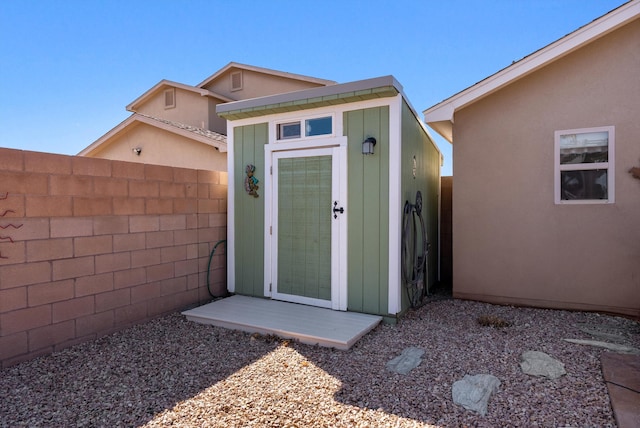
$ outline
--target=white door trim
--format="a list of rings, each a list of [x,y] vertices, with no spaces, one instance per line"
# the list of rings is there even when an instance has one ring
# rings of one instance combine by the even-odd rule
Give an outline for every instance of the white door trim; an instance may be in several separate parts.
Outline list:
[[[273,298],[345,311],[347,307],[347,218],[348,214],[347,199],[347,137],[342,137],[331,138],[314,140],[312,145],[310,141],[300,141],[299,143],[269,144],[265,145],[265,170],[270,172],[265,181],[265,225],[264,292],[265,296]],[[345,213],[332,220],[331,291],[331,301],[310,298],[301,296],[278,294],[275,280],[277,276],[277,194],[275,190],[277,167],[275,160],[280,158],[297,157],[303,154],[308,156],[327,155],[332,155],[332,190],[333,198],[345,209]]]

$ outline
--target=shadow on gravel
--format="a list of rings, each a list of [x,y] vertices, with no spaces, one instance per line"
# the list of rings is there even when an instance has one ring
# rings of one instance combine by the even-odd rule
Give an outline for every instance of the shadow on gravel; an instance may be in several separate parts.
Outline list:
[[[159,413],[215,384],[274,350],[280,343],[270,338],[251,340],[248,334],[189,322],[177,313],[106,336],[95,341],[68,348],[58,353],[23,363],[3,370],[0,375],[0,427],[30,426],[59,427],[102,426],[107,427],[143,425]]]

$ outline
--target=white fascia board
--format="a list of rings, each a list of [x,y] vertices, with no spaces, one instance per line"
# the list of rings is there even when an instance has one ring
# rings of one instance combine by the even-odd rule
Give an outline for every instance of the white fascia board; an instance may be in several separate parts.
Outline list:
[[[447,120],[453,123],[454,112],[473,103],[507,85],[553,62],[637,18],[640,13],[640,0],[634,0],[610,12],[589,24],[584,26],[551,44],[535,52],[506,68],[453,96],[423,111],[425,122],[441,122]]]

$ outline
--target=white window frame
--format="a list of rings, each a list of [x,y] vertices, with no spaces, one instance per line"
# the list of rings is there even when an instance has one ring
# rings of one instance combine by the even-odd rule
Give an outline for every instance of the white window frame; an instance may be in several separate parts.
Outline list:
[[[336,132],[336,126],[335,113],[323,114],[303,117],[284,120],[274,122],[275,136],[275,143],[304,140],[321,139],[334,137]],[[322,119],[325,118],[331,118],[331,132],[328,134],[323,134],[311,136],[306,136],[306,121],[317,119]],[[280,138],[280,125],[291,125],[297,123],[300,125],[300,136],[296,137]]]
[[[615,126],[603,126],[601,127],[585,128],[562,130],[555,131],[554,136],[555,143],[554,154],[554,184],[555,204],[560,205],[593,204],[609,204],[615,202]],[[561,136],[569,134],[596,133],[595,132],[608,132],[608,151],[607,162],[591,163],[560,164],[560,142]],[[564,200],[561,197],[561,173],[565,171],[603,170],[607,169],[607,199],[586,199]]]

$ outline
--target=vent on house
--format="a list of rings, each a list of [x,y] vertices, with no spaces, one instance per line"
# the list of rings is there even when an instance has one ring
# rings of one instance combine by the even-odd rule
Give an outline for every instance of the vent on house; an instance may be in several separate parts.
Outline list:
[[[175,106],[175,88],[171,88],[164,91],[165,109],[174,108]]]
[[[231,76],[231,91],[234,91],[241,90],[243,86],[242,71],[239,71],[231,73],[230,78]]]

